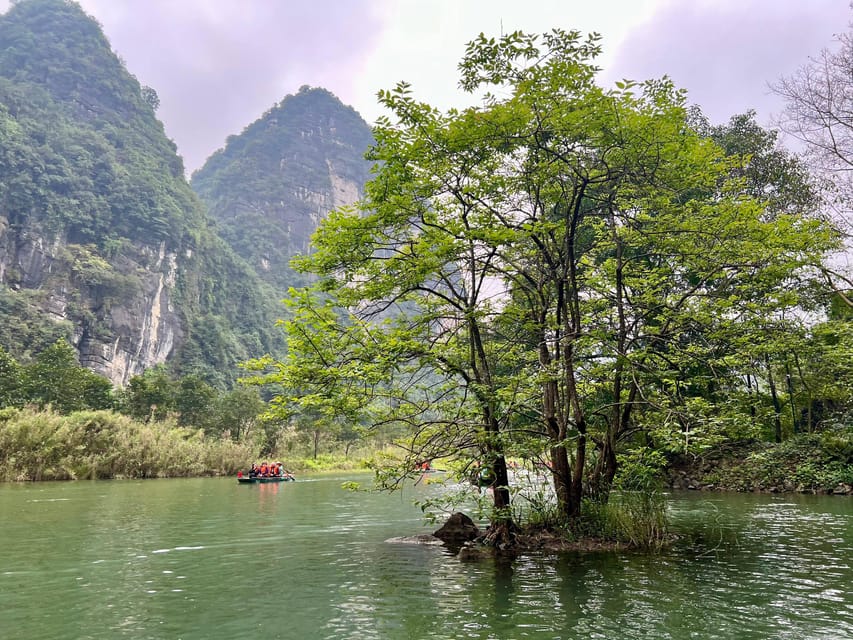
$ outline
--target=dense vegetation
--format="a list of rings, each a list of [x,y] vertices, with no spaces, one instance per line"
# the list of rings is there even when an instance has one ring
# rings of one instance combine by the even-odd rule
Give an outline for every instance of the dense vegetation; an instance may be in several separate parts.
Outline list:
[[[166,268],[152,258],[148,264],[139,264],[139,255],[157,256],[162,248],[180,257],[173,295],[182,322],[182,338],[168,363],[178,374],[197,373],[222,388],[234,382],[237,362],[253,355],[282,352],[283,344],[273,325],[278,313],[277,300],[245,263],[212,230],[204,210],[185,179],[182,161],[154,113],[158,103],[156,92],[139,84],[111,49],[98,24],[83,13],[78,4],[61,0],[30,0],[15,3],[0,19],[0,174],[0,237],[6,247],[33,245],[52,247],[49,266],[10,264],[0,269],[0,344],[21,360],[60,337],[93,336],[106,345],[114,340],[110,314],[128,304],[143,289],[145,274]],[[69,290],[69,302],[61,312],[67,321],[58,323],[44,318],[58,315],[50,300],[52,289]]]
[[[607,91],[595,83],[597,38],[556,30],[540,37],[514,33],[496,40],[482,36],[471,43],[460,65],[462,88],[471,93],[492,90],[482,106],[444,113],[413,98],[404,82],[379,97],[396,119],[382,119],[374,130],[377,171],[357,212],[337,211],[318,229],[312,254],[298,263],[319,282],[292,295],[293,318],[287,323],[290,356],[286,361],[260,360],[253,364],[287,392],[276,399],[282,416],[309,413],[377,429],[396,427],[408,434],[399,442],[406,455],[377,470],[389,487],[415,472],[418,460],[447,460],[463,475],[485,468],[492,493],[490,541],[511,545],[516,529],[508,457],[549,469],[554,503],[546,520],[554,527],[576,527],[608,503],[613,487],[644,489],[671,455],[699,455],[726,440],[785,439],[789,434],[825,427],[828,407],[836,418],[850,408],[844,367],[827,369],[850,331],[847,322],[814,323],[835,297],[823,284],[820,267],[840,244],[839,231],[820,214],[819,190],[800,161],[775,147],[775,137],[746,114],[713,128],[669,81],[624,82]],[[649,501],[649,522],[659,513]],[[837,438],[850,440],[849,428]]]
[[[2,138],[2,170],[5,177],[0,193],[10,225],[23,224],[27,218],[38,216],[49,231],[67,234],[71,242],[115,249],[124,240],[162,240],[179,247],[195,239],[203,224],[203,214],[183,179],[183,167],[174,144],[166,137],[152,107],[153,91],[143,87],[123,68],[97,24],[83,14],[77,5],[56,0],[32,0],[15,4],[0,20],[0,134]]]
[[[795,434],[780,444],[758,441],[728,443],[701,457],[674,459],[669,472],[671,484],[680,489],[743,491],[853,494],[853,437],[848,429],[830,425],[817,432]]]
[[[0,347],[0,409],[5,421],[0,431],[5,468],[3,479],[60,479],[90,477],[141,477],[229,473],[260,457],[286,459],[292,470],[354,467],[367,453],[352,429],[331,429],[321,421],[298,421],[288,424],[266,414],[267,406],[256,387],[236,385],[227,392],[216,388],[197,375],[175,376],[162,367],[155,367],[132,379],[125,388],[115,389],[106,379],[79,365],[73,347],[61,338],[22,365]],[[99,423],[97,440],[77,431],[94,419]],[[204,463],[229,451],[229,462],[205,468]],[[199,453],[198,461],[184,465],[190,452]],[[109,451],[109,446],[119,447],[119,453]]]
[[[202,431],[183,428],[171,423],[144,423],[110,411],[78,411],[65,416],[49,411],[0,409],[0,481],[174,477],[231,474],[248,466],[256,457],[256,452],[251,446],[228,439],[206,437]]]

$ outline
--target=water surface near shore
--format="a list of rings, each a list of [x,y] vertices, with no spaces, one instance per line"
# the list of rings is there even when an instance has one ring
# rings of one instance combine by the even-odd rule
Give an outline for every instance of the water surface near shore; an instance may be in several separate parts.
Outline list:
[[[340,485],[354,475],[299,479],[296,483],[238,485],[234,479],[201,479],[15,484],[0,485],[0,638],[7,640],[141,638],[292,638],[302,640],[337,638],[533,638],[853,639],[853,500],[847,497],[687,493],[670,495],[670,512],[681,542],[660,554],[598,552],[557,557],[531,555],[512,561],[461,562],[442,548],[385,543],[388,538],[433,531],[411,500],[437,489],[425,482],[396,495],[344,491]]]

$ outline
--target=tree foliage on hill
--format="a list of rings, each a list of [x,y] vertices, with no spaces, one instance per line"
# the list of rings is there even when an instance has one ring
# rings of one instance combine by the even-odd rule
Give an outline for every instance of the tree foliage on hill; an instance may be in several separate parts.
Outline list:
[[[42,409],[50,408],[59,413],[66,413],[87,409],[109,409],[114,404],[112,383],[78,364],[73,347],[66,340],[59,340],[38,354],[31,363],[24,365],[20,364],[0,346],[0,408],[34,406]]]
[[[202,236],[204,241],[187,266],[177,291],[186,320],[186,333],[183,342],[168,364],[176,376],[198,375],[218,389],[231,389],[240,375],[239,364],[260,354],[284,354],[285,340],[274,324],[283,315],[283,308],[275,291],[258,277],[257,273],[220,238],[207,231]]]
[[[50,345],[62,338],[69,339],[72,331],[71,322],[58,322],[51,318],[46,318],[43,311],[45,292],[25,290],[16,292],[0,287],[0,347],[4,347],[18,359],[27,362]]]
[[[358,113],[324,89],[302,87],[298,93],[286,97],[238,135],[230,136],[224,148],[214,153],[192,177],[192,186],[208,206],[221,234],[235,250],[283,293],[290,286],[298,283],[301,276],[289,268],[290,257],[307,250],[307,242],[317,223],[332,206],[330,202],[317,201],[317,194],[334,194],[336,185],[332,183],[331,173],[342,181],[360,186],[367,180],[369,167],[363,156],[372,142],[371,130]]]
[[[68,293],[67,322],[55,324],[45,319],[46,288],[12,265],[0,275],[10,290],[0,291],[0,343],[22,361],[60,337],[71,338],[71,329],[109,344],[116,340],[110,333],[110,309],[130,303],[139,292],[146,271],[166,268],[159,264],[138,264],[139,255],[158,255],[161,246],[178,257],[178,272],[172,299],[183,318],[182,340],[170,363],[177,374],[199,374],[222,389],[234,383],[239,361],[268,352],[283,353],[283,342],[273,328],[278,297],[258,279],[256,273],[215,234],[202,206],[185,179],[182,161],[155,115],[157,92],[140,84],[113,52],[99,25],[74,2],[63,0],[20,0],[0,17],[0,176],[0,235],[13,244],[24,231],[32,241],[63,248],[52,256],[51,284],[61,280]]]
[[[379,96],[397,120],[382,118],[374,131],[376,172],[357,211],[337,211],[318,229],[314,252],[300,264],[321,279],[315,287],[293,295],[294,317],[287,325],[291,353],[286,361],[256,363],[273,367],[268,379],[291,391],[279,399],[281,406],[357,417],[371,425],[406,425],[409,458],[383,478],[404,476],[418,458],[463,457],[487,466],[494,481],[493,542],[506,541],[512,534],[505,456],[511,453],[546,464],[550,472],[562,525],[579,516],[585,494],[605,501],[619,469],[620,454],[657,442],[680,447],[701,445],[718,428],[738,375],[719,376],[775,328],[765,320],[797,307],[803,268],[835,244],[832,230],[797,207],[776,207],[737,172],[745,159],[728,157],[711,139],[691,129],[683,95],[669,81],[623,82],[608,91],[595,84],[598,39],[556,29],[539,37],[518,32],[494,40],[481,36],[470,44],[460,65],[462,89],[472,93],[491,89],[482,106],[444,113],[413,98],[405,82]]]
[[[184,181],[182,164],[173,142],[167,138],[138,81],[125,70],[95,21],[86,16],[77,4],[60,0],[28,0],[16,3],[0,20],[0,171],[15,178],[0,185],[0,199],[12,224],[39,214],[50,231],[66,231],[72,241],[96,243],[101,247],[122,237],[152,242],[162,240],[173,246],[183,244],[202,224],[203,214]]]

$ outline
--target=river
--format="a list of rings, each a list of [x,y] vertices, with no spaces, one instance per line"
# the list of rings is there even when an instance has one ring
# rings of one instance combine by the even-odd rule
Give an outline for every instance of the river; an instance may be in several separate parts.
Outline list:
[[[193,479],[16,484],[0,485],[0,635],[3,640],[79,639],[415,639],[420,638],[515,639],[828,639],[853,638],[853,501],[849,497],[675,494],[668,499],[674,527],[683,537],[673,548],[659,554],[597,552],[556,557],[529,556],[513,561],[460,562],[441,548],[388,544],[387,538],[433,531],[411,500],[436,489],[423,483],[394,495],[344,491],[340,484],[354,476],[317,476],[275,485],[238,485],[234,479]]]

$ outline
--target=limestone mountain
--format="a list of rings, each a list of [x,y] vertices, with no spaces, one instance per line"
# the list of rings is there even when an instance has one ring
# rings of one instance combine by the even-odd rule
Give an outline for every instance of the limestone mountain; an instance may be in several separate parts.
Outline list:
[[[308,251],[310,236],[321,219],[333,209],[353,203],[359,198],[370,171],[370,164],[363,156],[373,141],[371,130],[357,112],[324,89],[302,87],[297,94],[286,97],[238,135],[229,137],[224,148],[216,152],[192,178],[192,187],[207,205],[222,237],[255,268],[261,277],[280,291],[301,283],[300,277],[287,266],[291,257]]]
[[[76,3],[65,0],[18,0],[0,19],[0,345],[18,359],[25,359],[62,335],[77,348],[81,363],[121,384],[152,365],[169,362],[177,373],[200,373],[216,384],[227,384],[237,361],[283,347],[273,324],[272,296],[250,267],[214,234],[203,207],[185,179],[182,162],[156,116],[157,96],[126,70],[97,24]]]

